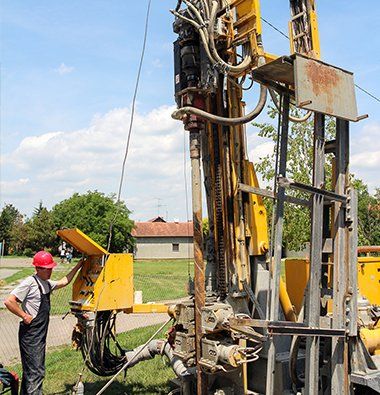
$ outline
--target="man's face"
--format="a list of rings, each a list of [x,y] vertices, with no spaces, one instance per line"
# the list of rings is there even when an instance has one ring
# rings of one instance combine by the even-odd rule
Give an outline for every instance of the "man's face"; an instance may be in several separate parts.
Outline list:
[[[52,269],[49,269],[40,267],[36,267],[36,272],[38,277],[45,281],[49,279],[50,279],[52,273]]]

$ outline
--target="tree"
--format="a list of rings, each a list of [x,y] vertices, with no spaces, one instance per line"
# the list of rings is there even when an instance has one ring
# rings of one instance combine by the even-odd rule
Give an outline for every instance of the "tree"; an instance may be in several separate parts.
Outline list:
[[[7,254],[10,252],[12,234],[11,233],[13,225],[18,222],[22,216],[18,209],[11,204],[6,204],[2,210],[0,216],[0,242],[5,242],[5,248],[4,253]]]
[[[291,123],[289,130],[287,177],[303,183],[311,185],[312,180],[313,158],[313,120],[312,117],[309,121],[301,123]],[[284,219],[284,233],[283,238],[285,247],[292,250],[301,250],[310,239],[310,211],[305,207],[293,205],[286,205]],[[260,129],[258,135],[273,141],[274,145],[273,151],[269,154],[260,158],[258,162],[255,166],[256,171],[260,174],[265,182],[272,184],[275,172],[275,166],[277,135],[277,129],[272,123],[253,124]],[[326,126],[326,139],[331,139],[334,134],[335,124],[332,119],[327,119]],[[265,203],[268,213],[268,219],[271,223],[272,216],[273,202],[265,198]],[[301,192],[288,190],[286,194],[303,199],[308,199],[309,196]],[[272,120],[279,114],[274,108],[270,108],[268,114]],[[325,171],[328,179],[331,174],[331,164],[326,161],[326,166]],[[299,112],[295,109],[292,114],[299,117]]]
[[[110,224],[113,223],[110,248],[110,252],[121,252],[132,249],[134,243],[130,233],[134,225],[133,221],[129,219],[130,212],[124,202],[115,203],[114,195],[106,196],[102,193],[97,191],[89,191],[85,194],[81,195],[76,193],[71,197],[59,203],[53,207],[52,212],[54,225],[57,229],[66,227],[69,228],[78,228],[103,247],[107,248],[110,230]]]
[[[43,206],[42,201],[41,201],[38,206],[34,209],[32,217],[25,222],[24,230],[26,234],[26,239],[24,243],[25,249],[27,249],[33,253],[43,249],[52,249],[55,245],[56,236],[54,224],[52,215],[47,208]]]
[[[380,245],[380,192],[378,188],[373,196],[369,193],[367,185],[364,184],[362,180],[357,179],[353,181],[354,186],[358,193],[358,211],[359,245]]]
[[[312,181],[313,157],[313,122],[312,117],[308,122],[300,123],[292,123],[289,132],[287,176],[300,182],[311,185]],[[366,245],[380,245],[380,190],[376,190],[374,197],[369,193],[368,188],[361,180],[356,179],[352,176],[354,186],[358,191],[358,200],[359,244]],[[284,219],[284,233],[283,238],[285,247],[292,250],[301,250],[310,239],[310,213],[307,208],[291,204],[293,205],[286,205]],[[274,142],[274,149],[272,153],[260,158],[255,167],[265,182],[273,182],[275,171],[275,159],[276,155],[275,148],[277,140],[277,130],[271,123],[253,124],[260,129],[259,136],[270,139]],[[335,136],[335,122],[333,118],[327,118],[325,132],[326,140],[332,140]],[[326,180],[325,189],[331,189],[332,164],[327,154],[325,169]],[[299,192],[288,190],[286,194],[300,198],[309,199],[309,195]],[[268,220],[271,221],[272,216],[273,202],[265,199],[268,215]],[[273,120],[279,112],[270,107],[268,114]],[[299,116],[296,109],[294,114]]]

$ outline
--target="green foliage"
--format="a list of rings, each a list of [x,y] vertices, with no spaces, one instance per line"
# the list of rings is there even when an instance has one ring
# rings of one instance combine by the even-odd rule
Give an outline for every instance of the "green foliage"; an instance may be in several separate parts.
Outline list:
[[[291,123],[289,131],[289,137],[287,171],[286,177],[307,184],[312,185],[313,153],[313,118],[309,122],[299,123]],[[358,191],[359,245],[380,245],[380,193],[378,189],[374,197],[369,193],[368,188],[362,181],[353,179],[354,186]],[[310,239],[310,213],[307,208],[294,205],[286,205],[284,220],[285,220],[284,235],[284,246],[291,250],[301,250]],[[253,124],[260,129],[258,135],[274,141],[274,149],[272,153],[260,158],[254,169],[262,175],[264,182],[273,183],[275,171],[275,166],[277,135],[277,127],[270,123],[258,124]],[[325,189],[331,189],[332,170],[331,157],[327,154],[325,169]],[[335,122],[333,118],[327,118],[325,133],[327,141],[335,138]],[[272,220],[273,202],[266,199],[265,203],[268,213],[268,221]],[[300,192],[287,190],[288,195],[308,200],[309,196]],[[277,117],[278,111],[270,107],[268,114],[272,119]],[[294,110],[293,115],[299,116],[298,111]]]
[[[51,247],[54,243],[56,239],[55,229],[51,212],[48,211],[47,208],[42,205],[42,202],[40,202],[38,207],[34,209],[32,217],[26,221],[24,228],[27,235],[25,245],[27,249],[31,249],[34,253],[41,250]]]
[[[22,216],[17,208],[16,208],[11,204],[6,204],[1,211],[0,216],[0,242],[5,242],[5,249],[4,253],[6,254],[10,253],[11,242],[12,236],[12,229],[15,224],[21,220],[22,222]]]
[[[130,212],[123,202],[115,203],[114,196],[106,196],[102,193],[97,191],[89,191],[85,194],[81,195],[76,193],[71,197],[59,203],[53,207],[52,212],[53,222],[56,229],[65,228],[78,228],[106,249],[108,242],[110,224],[113,223],[111,244],[110,249],[111,252],[120,252],[131,249],[133,245],[133,240],[130,234],[133,227],[133,221],[129,219]]]
[[[313,123],[312,119],[307,122],[301,123],[291,123],[289,130],[287,177],[310,185],[312,181],[313,155]],[[284,220],[285,221],[284,232],[284,246],[289,249],[294,250],[301,250],[309,240],[310,236],[310,214],[308,209],[302,206],[290,205],[286,205]],[[260,129],[258,136],[272,140],[274,144],[274,149],[271,153],[259,159],[259,161],[255,166],[256,171],[261,174],[264,181],[272,184],[275,173],[276,145],[277,141],[277,127],[271,123],[257,124],[253,124]],[[331,119],[327,121],[326,130],[326,139],[332,138],[335,124]],[[269,223],[272,219],[273,204],[272,200],[265,199],[265,204],[267,209]],[[309,196],[297,191],[287,191],[287,194],[302,199],[307,199]],[[278,111],[270,107],[268,114],[272,119],[277,117]],[[326,164],[326,174],[331,176],[331,164]],[[298,111],[294,110],[292,115],[300,116]]]
[[[209,219],[207,218],[203,218],[202,221],[202,231],[204,240],[206,240],[208,238],[209,234]]]
[[[380,245],[380,191],[378,188],[373,196],[369,193],[367,185],[364,184],[362,180],[357,179],[353,181],[354,186],[358,193],[358,207],[359,245]]]

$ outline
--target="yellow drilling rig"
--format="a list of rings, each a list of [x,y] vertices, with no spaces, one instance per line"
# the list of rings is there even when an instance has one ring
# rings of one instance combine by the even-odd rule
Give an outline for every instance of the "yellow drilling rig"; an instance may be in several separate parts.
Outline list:
[[[133,260],[131,255],[109,253],[78,230],[60,230],[59,235],[86,255],[86,262],[74,285],[71,310],[79,318],[75,336],[88,368],[99,375],[109,376],[161,353],[167,355],[176,374],[177,393],[205,395],[274,394],[292,393],[321,394],[380,393],[380,258],[374,256],[358,257],[357,195],[349,180],[349,124],[359,121],[352,73],[321,61],[315,0],[290,0],[291,17],[289,23],[290,55],[275,56],[264,51],[259,0],[179,0],[174,11],[174,32],[179,36],[174,44],[176,110],[172,117],[182,121],[189,134],[192,180],[192,198],[194,237],[194,292],[188,299],[172,306],[156,304],[133,304]],[[278,127],[275,183],[272,190],[259,188],[253,164],[248,160],[245,126],[263,111],[269,93],[278,110]],[[113,338],[116,313],[153,312],[167,312],[174,320],[169,340],[153,340],[133,350],[118,353],[108,348],[108,339]],[[289,123],[304,122],[311,117],[314,121],[313,174],[311,186],[287,177]],[[283,258],[284,207],[298,204],[311,213],[310,254],[308,259]],[[258,103],[252,111],[245,113],[243,82],[248,80],[259,87]],[[206,243],[202,238],[202,193],[205,193],[210,232]],[[275,204],[272,225],[269,233],[263,199],[272,199]],[[336,118],[335,139],[326,140],[325,116]],[[329,180],[324,171],[327,153],[332,157],[333,173]],[[300,118],[294,117],[290,111],[292,106],[307,112]],[[294,197],[294,190],[303,192],[308,198],[302,199]],[[365,253],[377,252],[375,246],[359,250]]]

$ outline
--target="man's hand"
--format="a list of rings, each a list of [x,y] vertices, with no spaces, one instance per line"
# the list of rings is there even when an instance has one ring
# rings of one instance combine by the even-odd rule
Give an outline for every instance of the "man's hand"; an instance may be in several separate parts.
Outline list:
[[[24,314],[24,316],[22,318],[24,323],[28,325],[32,322],[33,318],[32,316],[28,314]]]
[[[64,287],[68,285],[71,282],[78,270],[80,270],[84,263],[85,263],[85,259],[80,259],[78,262],[66,276],[59,280],[58,281],[56,285],[55,289],[59,289]]]

